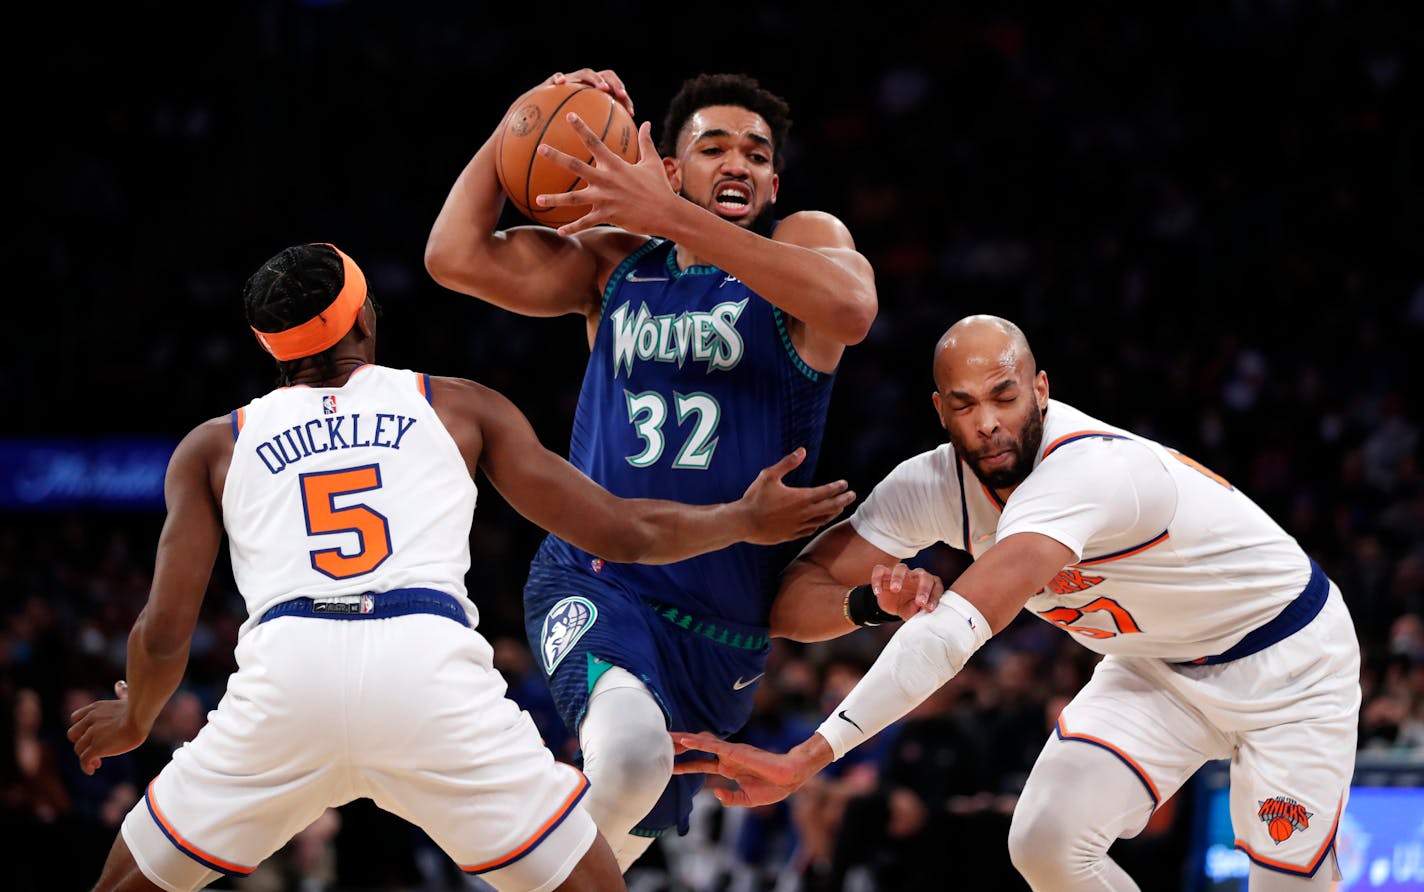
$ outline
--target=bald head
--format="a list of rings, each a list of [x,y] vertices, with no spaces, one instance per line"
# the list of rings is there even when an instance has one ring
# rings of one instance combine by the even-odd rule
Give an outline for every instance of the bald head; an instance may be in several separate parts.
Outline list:
[[[1015,324],[999,317],[975,314],[952,325],[939,341],[934,355],[935,408],[956,452],[985,484],[1005,498],[1032,469],[1043,433],[1043,415],[1048,405],[1048,377],[1039,370],[1024,333]]]
[[[1024,333],[1017,325],[1000,317],[989,315],[973,315],[960,320],[951,326],[936,345],[933,366],[936,387],[943,392],[953,388],[954,382],[991,376],[1007,375],[1027,381],[1036,370],[1036,363]]]

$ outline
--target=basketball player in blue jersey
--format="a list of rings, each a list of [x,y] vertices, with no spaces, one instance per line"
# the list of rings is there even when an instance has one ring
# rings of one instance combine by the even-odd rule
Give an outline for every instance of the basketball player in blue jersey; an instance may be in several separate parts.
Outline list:
[[[766,460],[803,445],[809,454],[790,482],[805,482],[814,472],[835,370],[845,347],[864,339],[878,309],[872,268],[837,217],[811,210],[774,218],[783,148],[790,125],[788,104],[744,75],[717,74],[687,80],[670,103],[660,145],[654,147],[648,122],[639,127],[640,159],[633,165],[612,157],[581,122],[574,122],[595,154],[596,168],[556,152],[548,156],[586,179],[587,189],[539,198],[543,205],[589,204],[587,215],[556,230],[536,225],[497,229],[505,198],[496,176],[496,137],[487,141],[457,178],[429,238],[425,260],[432,277],[445,286],[528,316],[584,315],[591,351],[573,426],[570,460],[615,494],[713,503],[742,490]],[[625,869],[663,832],[684,831],[699,779],[671,777],[673,753],[667,727],[732,733],[748,718],[772,634],[798,638],[800,629],[770,625],[777,577],[795,551],[743,545],[662,567],[604,562],[555,535],[548,537],[533,560],[525,592],[527,633],[568,727],[577,731],[590,784],[588,808]],[[580,82],[608,92],[632,113],[633,105],[615,72],[585,69],[545,83]]]

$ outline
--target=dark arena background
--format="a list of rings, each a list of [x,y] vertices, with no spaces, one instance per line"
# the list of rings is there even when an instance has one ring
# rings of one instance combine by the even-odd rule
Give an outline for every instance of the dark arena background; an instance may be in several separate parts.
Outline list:
[[[286,244],[332,240],[359,260],[383,303],[382,362],[483,381],[511,396],[554,450],[564,451],[587,350],[580,319],[524,319],[436,286],[422,267],[424,240],[452,181],[518,94],[556,70],[613,67],[655,126],[679,81],[704,71],[745,71],[790,100],[794,122],[778,209],[824,209],[843,219],[876,269],[881,311],[867,341],[847,351],[834,391],[819,479],[846,477],[862,496],[898,461],[939,442],[928,366],[936,337],[961,315],[989,311],[1022,324],[1058,396],[1099,417],[1161,439],[1226,476],[1270,511],[1342,587],[1365,653],[1356,785],[1338,837],[1343,889],[1421,889],[1424,875],[1424,485],[1419,352],[1424,336],[1424,34],[1408,3],[1289,0],[1167,4],[958,3],[929,6],[657,6],[620,0],[579,6],[264,0],[256,3],[59,5],[10,13],[6,32],[7,308],[0,373],[0,827],[8,891],[90,888],[125,811],[222,696],[243,607],[222,557],[208,593],[186,680],[144,746],[85,777],[64,737],[67,715],[122,677],[126,634],[146,598],[162,511],[161,480],[169,449],[193,426],[271,388],[275,373],[244,325],[238,291],[255,266]],[[745,812],[700,802],[691,835],[662,841],[627,875],[633,891],[1020,889],[1004,837],[1016,794],[1057,710],[1092,671],[1093,655],[1048,625],[1022,616],[933,699],[784,804]],[[329,813],[245,880],[215,887],[258,891],[473,889],[422,833],[360,801]],[[576,745],[555,718],[521,633],[520,588],[539,535],[481,479],[469,583],[513,696],[536,717],[559,758],[576,759]],[[1245,855],[1232,849],[1220,766],[1212,765],[1166,803],[1143,834],[1113,850],[1146,891],[1244,889]],[[777,749],[803,739],[884,644],[877,629],[819,646],[777,645],[747,737]],[[953,577],[960,555],[932,550],[919,559]]]

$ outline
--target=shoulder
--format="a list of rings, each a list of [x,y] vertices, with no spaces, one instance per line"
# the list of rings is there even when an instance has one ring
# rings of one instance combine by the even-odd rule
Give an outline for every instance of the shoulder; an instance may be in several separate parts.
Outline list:
[[[236,439],[236,430],[232,412],[206,420],[195,427],[179,442],[175,455],[180,451],[201,456],[219,454],[225,450],[230,450]]]
[[[573,236],[583,248],[597,258],[600,270],[600,278],[606,278],[607,274],[628,257],[654,240],[648,236],[637,234],[612,226],[599,226]]]
[[[930,496],[938,493],[946,486],[957,485],[957,463],[952,446],[947,443],[936,448],[911,457],[901,462],[875,486],[873,493],[882,499],[887,496],[908,493],[918,496]]]
[[[198,487],[211,482],[215,488],[225,474],[232,456],[237,436],[232,412],[200,423],[180,440],[169,460],[166,478],[166,488],[173,485]]]
[[[773,240],[808,247],[827,247],[854,248],[854,242],[848,227],[836,216],[822,211],[807,210],[796,212],[781,220],[777,225],[772,235]]]

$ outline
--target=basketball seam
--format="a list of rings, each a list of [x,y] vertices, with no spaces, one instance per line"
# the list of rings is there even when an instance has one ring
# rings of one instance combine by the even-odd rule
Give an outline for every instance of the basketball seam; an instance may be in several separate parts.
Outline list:
[[[580,93],[593,88],[587,86],[583,86],[572,92],[552,110],[545,121],[535,141],[535,150],[531,152],[524,178],[524,205],[531,217],[537,217],[530,192],[532,181],[532,168],[538,157],[537,146],[543,142],[543,138],[551,124],[564,106]]]
[[[604,142],[607,135],[610,129],[615,116],[614,100],[610,96],[608,111],[606,120],[602,130],[599,135],[600,142]],[[573,191],[584,178],[576,176],[570,184],[561,191],[568,192]],[[590,152],[584,162],[592,165],[594,162],[594,155]]]

